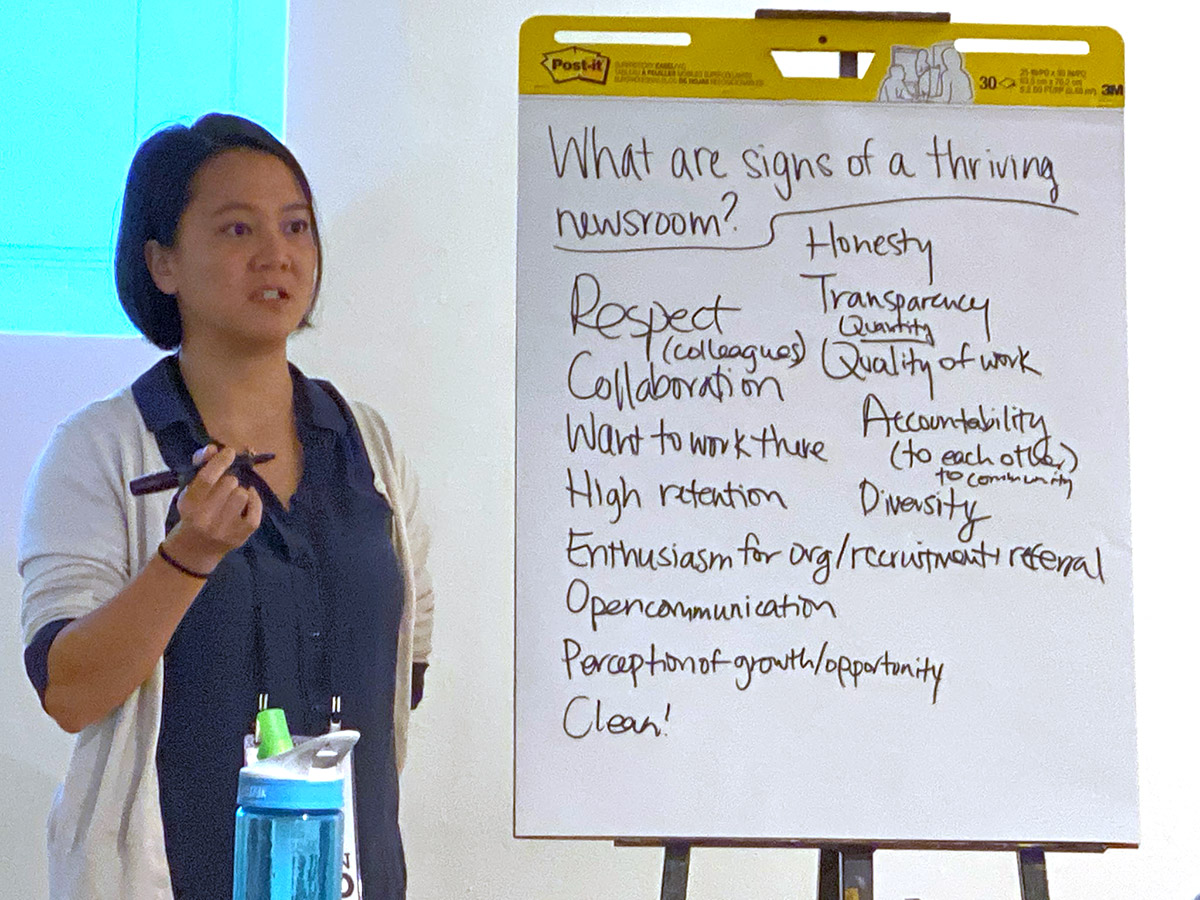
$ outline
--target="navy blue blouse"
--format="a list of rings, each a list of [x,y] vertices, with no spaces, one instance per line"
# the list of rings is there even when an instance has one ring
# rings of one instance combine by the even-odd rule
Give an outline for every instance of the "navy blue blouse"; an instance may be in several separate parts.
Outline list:
[[[157,766],[168,863],[177,900],[231,896],[236,789],[244,736],[252,727],[260,691],[269,694],[269,705],[284,708],[292,733],[311,735],[329,730],[331,696],[342,697],[342,725],[363,732],[355,751],[359,848],[365,897],[392,898],[404,895],[405,869],[399,828],[393,716],[397,641],[402,598],[402,575],[391,541],[391,508],[375,489],[372,469],[353,417],[341,396],[329,384],[308,379],[293,367],[295,418],[303,453],[303,474],[287,508],[256,473],[248,478],[265,502],[262,524],[243,546],[228,554],[212,574],[176,630],[164,654],[165,678]],[[177,359],[170,355],[136,381],[133,393],[169,467],[180,468],[210,440],[179,372]],[[29,673],[41,692],[45,687],[45,652],[64,622],[55,622],[40,631],[29,651],[42,647]],[[178,519],[173,504],[167,529]]]

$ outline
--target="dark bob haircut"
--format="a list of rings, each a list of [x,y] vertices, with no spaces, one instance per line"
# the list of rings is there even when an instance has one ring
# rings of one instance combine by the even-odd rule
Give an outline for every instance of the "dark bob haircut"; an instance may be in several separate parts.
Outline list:
[[[166,248],[174,246],[179,221],[191,198],[189,189],[194,175],[206,161],[223,152],[242,147],[279,158],[292,173],[311,209],[313,205],[311,188],[303,170],[291,152],[267,130],[249,120],[233,115],[213,113],[201,117],[191,126],[173,125],[158,131],[140,145],[131,164],[125,189],[115,255],[115,279],[118,296],[126,314],[138,330],[160,349],[173,350],[182,343],[182,327],[176,299],[158,290],[148,269],[144,250],[146,242],[153,239]],[[312,304],[316,302],[322,274],[322,250],[314,214],[312,234],[317,254]],[[310,325],[311,306],[301,323],[301,328]]]

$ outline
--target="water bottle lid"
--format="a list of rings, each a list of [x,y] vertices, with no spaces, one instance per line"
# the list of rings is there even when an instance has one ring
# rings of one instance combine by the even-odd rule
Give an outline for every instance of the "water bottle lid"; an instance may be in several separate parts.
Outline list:
[[[343,801],[343,780],[338,766],[361,736],[358,731],[346,729],[317,736],[303,741],[292,749],[244,767],[239,774],[238,804],[244,807],[291,810],[341,810]]]
[[[237,801],[239,806],[265,809],[319,811],[341,811],[343,804],[343,782],[341,778],[317,781],[289,778],[280,778],[268,773],[257,772],[255,767],[247,767],[240,770]]]

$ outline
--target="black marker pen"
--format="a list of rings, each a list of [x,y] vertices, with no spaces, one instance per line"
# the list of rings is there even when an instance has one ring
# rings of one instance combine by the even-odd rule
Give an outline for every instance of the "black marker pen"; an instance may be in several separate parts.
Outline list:
[[[168,470],[139,477],[128,483],[132,495],[139,496],[186,486],[195,476],[203,464],[191,466],[179,471]],[[242,476],[248,473],[253,466],[275,459],[275,453],[265,453],[257,454],[241,453],[236,456],[229,469],[242,480]]]

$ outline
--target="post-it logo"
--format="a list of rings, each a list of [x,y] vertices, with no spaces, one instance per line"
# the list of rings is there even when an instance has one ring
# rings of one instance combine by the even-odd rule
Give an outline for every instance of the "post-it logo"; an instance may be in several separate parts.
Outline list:
[[[594,51],[576,46],[571,46],[554,52],[544,53],[542,63],[555,81],[560,83],[572,80],[582,80],[602,84],[606,84],[610,60],[607,56]]]

